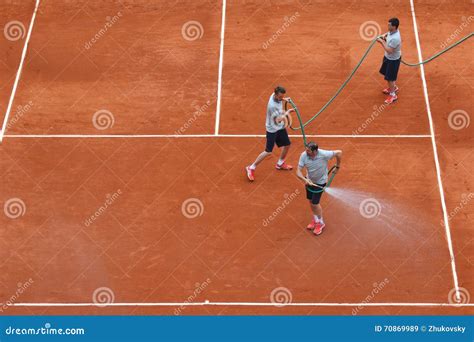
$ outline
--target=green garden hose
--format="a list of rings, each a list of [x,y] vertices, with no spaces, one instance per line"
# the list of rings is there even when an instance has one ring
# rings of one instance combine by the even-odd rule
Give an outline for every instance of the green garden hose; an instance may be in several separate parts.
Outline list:
[[[343,83],[336,92],[322,108],[312,117],[306,122],[304,124],[300,122],[300,127],[290,127],[294,130],[298,130],[301,129],[304,137],[303,128],[305,127],[315,119],[336,99],[352,78],[363,62],[376,42],[378,38],[383,36],[379,36],[373,39],[360,60],[344,82]],[[470,38],[474,35],[474,32],[472,32],[455,43],[447,47],[424,61],[417,63],[409,63],[402,60],[401,63],[407,66],[413,67],[428,63],[433,60]]]
[[[289,102],[294,109],[299,122],[299,127],[289,127],[294,130],[301,130],[304,145],[306,148],[307,144],[306,137],[304,128],[320,115],[339,95],[347,85],[368,55],[374,45],[381,36],[378,36],[373,39],[360,60],[352,71],[336,92],[322,108],[313,116],[307,122],[303,123],[299,110],[291,98],[285,103],[285,112],[287,109],[287,105]],[[413,67],[425,64],[435,59],[473,36],[474,32],[471,33],[427,59],[418,63],[409,63],[401,60],[401,63],[407,66]],[[334,165],[328,172],[329,179],[325,187],[317,190],[307,189],[311,192],[316,193],[324,192],[323,191],[330,186],[336,174]]]

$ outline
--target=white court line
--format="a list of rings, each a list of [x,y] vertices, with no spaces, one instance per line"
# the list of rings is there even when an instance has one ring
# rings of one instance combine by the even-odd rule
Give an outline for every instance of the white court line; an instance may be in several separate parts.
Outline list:
[[[152,306],[261,306],[284,307],[305,307],[303,306],[321,307],[404,307],[473,307],[474,304],[432,303],[349,303],[291,303],[283,304],[267,302],[212,302],[207,301],[203,302],[166,302],[144,303],[112,303],[106,304],[98,303],[18,303],[6,304],[7,306],[16,307],[76,307],[99,306],[124,307],[129,306],[139,307]]]
[[[221,107],[222,81],[223,66],[224,44],[225,29],[226,9],[226,0],[223,0],[222,5],[222,18],[221,22],[220,45],[219,65],[218,78],[218,83],[217,100],[216,109],[215,130],[215,135],[219,134],[220,117]]]
[[[150,135],[143,134],[139,135],[119,134],[102,135],[98,134],[23,134],[9,134],[4,136],[7,138],[80,138],[154,138],[264,138],[267,136],[263,134],[218,134],[220,135],[208,134],[181,135],[175,134],[148,134]],[[306,137],[315,138],[431,138],[431,135],[306,135]],[[293,138],[302,138],[302,135],[288,135]]]
[[[1,143],[5,134],[6,128],[10,114],[16,92],[20,77],[27,51],[28,44],[30,39],[33,27],[40,1],[41,0],[36,0],[35,8],[32,16],[27,35],[23,49],[21,58],[14,83],[9,101],[5,115],[4,120],[0,134],[0,143]]]
[[[424,65],[420,63],[420,70],[426,107],[429,121],[433,151],[436,169],[439,192],[442,206],[445,230],[451,262],[451,266],[455,291],[457,300],[461,298],[460,294],[454,254],[453,249],[449,222],[445,200],[442,180],[441,175],[436,142],[435,138],[435,134],[428,93],[424,70]],[[410,0],[411,11],[412,15],[414,30],[419,62],[423,61],[420,43],[413,0]]]

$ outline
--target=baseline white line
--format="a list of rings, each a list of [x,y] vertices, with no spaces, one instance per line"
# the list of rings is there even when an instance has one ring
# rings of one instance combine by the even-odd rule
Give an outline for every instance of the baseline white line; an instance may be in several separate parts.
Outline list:
[[[1,143],[5,134],[6,128],[10,114],[16,92],[24,62],[26,56],[28,45],[31,35],[38,8],[41,0],[36,0],[36,4],[30,23],[27,35],[23,49],[19,66],[17,72],[12,91],[8,104],[3,123],[2,128],[0,132],[0,143]]]
[[[220,34],[220,48],[219,63],[218,80],[217,101],[216,108],[215,131],[215,135],[219,135],[220,116],[221,106],[222,84],[223,63],[224,49],[225,24],[226,14],[226,0],[223,0],[222,5],[221,33]]]
[[[355,307],[359,306],[364,307],[394,307],[392,306],[401,307],[473,307],[474,304],[430,303],[292,303],[282,304],[267,302],[212,302],[207,301],[203,302],[186,302],[180,303],[176,302],[136,303],[112,303],[108,304],[86,303],[18,303],[6,304],[7,306],[22,307],[57,307],[102,306],[110,306],[114,307],[127,306],[274,306],[282,307],[285,306],[308,306],[331,307],[336,307],[340,306],[345,307]]]
[[[437,148],[435,137],[435,133],[431,111],[423,64],[420,65],[420,70],[426,107],[427,111],[430,128],[433,151],[438,183],[439,192],[442,206],[445,230],[451,262],[451,266],[454,286],[456,293],[456,299],[461,300],[455,261],[455,258],[452,244],[450,228],[444,193]],[[423,61],[421,47],[420,43],[413,0],[410,0],[411,11],[412,15],[414,30],[419,62]]]
[[[96,135],[90,134],[18,134],[9,134],[4,136],[7,138],[80,138],[154,138],[265,138],[266,136],[262,134],[254,134],[256,135],[248,134],[218,134],[220,135],[208,134],[181,135],[171,134],[170,135],[164,134],[137,135],[119,134],[102,135],[98,134]],[[431,138],[431,135],[306,135],[306,137],[317,138]],[[303,135],[288,135],[293,138],[301,138]]]

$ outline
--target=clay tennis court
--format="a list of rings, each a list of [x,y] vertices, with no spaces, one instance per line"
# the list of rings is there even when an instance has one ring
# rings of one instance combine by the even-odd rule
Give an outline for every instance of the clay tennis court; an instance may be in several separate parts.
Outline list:
[[[383,106],[383,77],[378,73],[383,49],[375,47],[340,97],[305,130],[323,149],[343,149],[343,164],[331,188],[344,196],[324,194],[322,202],[327,227],[318,238],[304,228],[311,218],[303,186],[294,173],[274,170],[278,152],[259,166],[255,183],[248,183],[243,169],[264,149],[264,114],[269,95],[277,84],[284,85],[307,120],[328,101],[357,63],[370,42],[362,29],[368,25],[385,30],[388,17],[398,16],[403,42],[403,59],[413,63],[437,53],[454,34],[453,43],[473,30],[471,1],[414,1],[417,33],[410,1],[248,1],[51,1],[2,1],[0,7],[1,25],[17,20],[20,37],[5,33],[0,40],[0,107],[5,128],[0,146],[1,203],[4,210],[0,216],[0,299],[3,314],[440,314],[474,314],[469,298],[474,292],[473,196],[474,136],[469,120],[472,113],[473,47],[471,39],[424,66],[424,76],[419,67],[400,66],[398,102]],[[292,131],[292,148],[287,161],[295,166],[304,147],[300,131]],[[361,202],[369,199],[377,214],[364,214]],[[452,111],[461,115],[462,127],[453,125]]]

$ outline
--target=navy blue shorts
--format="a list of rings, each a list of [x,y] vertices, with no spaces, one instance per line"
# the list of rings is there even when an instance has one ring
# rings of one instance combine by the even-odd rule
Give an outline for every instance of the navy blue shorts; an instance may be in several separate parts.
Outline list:
[[[316,193],[310,191],[307,189],[310,189],[314,191],[319,190],[321,190],[321,188],[312,186],[306,185],[306,193],[307,199],[311,201],[311,203],[315,205],[320,203],[320,200],[322,195],[324,191],[323,191]],[[326,183],[322,184],[316,184],[322,187],[326,186]]]
[[[383,76],[384,74],[384,79],[388,81],[396,81],[397,79],[400,64],[401,58],[400,58],[396,60],[390,60],[388,59],[384,56],[382,65],[379,71]]]
[[[285,128],[282,129],[277,131],[278,132],[271,133],[267,131],[266,134],[266,146],[265,151],[268,152],[272,152],[275,142],[278,147],[287,146],[289,146],[291,143],[287,132]]]

